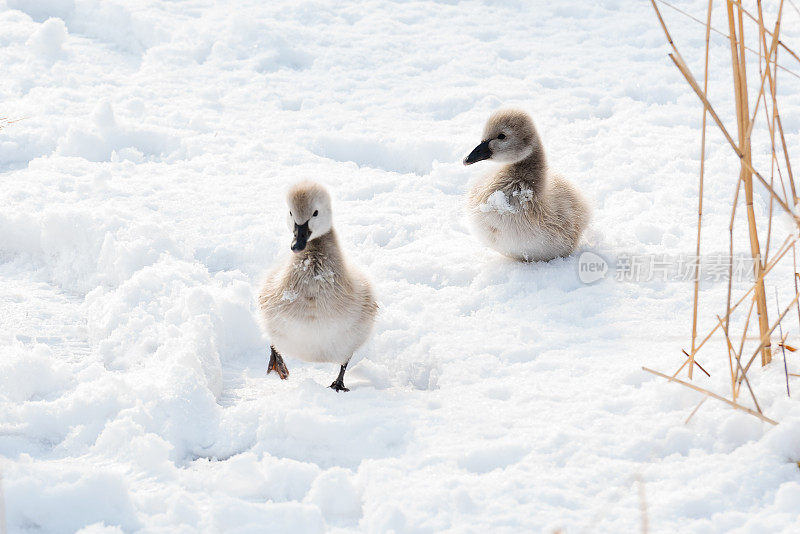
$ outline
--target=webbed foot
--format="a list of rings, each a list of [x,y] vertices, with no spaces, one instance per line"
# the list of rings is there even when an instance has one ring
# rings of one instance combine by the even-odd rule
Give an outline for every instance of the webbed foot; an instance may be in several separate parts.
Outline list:
[[[347,365],[347,363],[341,366],[339,374],[337,378],[329,387],[333,389],[338,392],[342,391],[346,392],[350,390],[346,387],[345,387],[343,379]]]
[[[350,390],[346,387],[341,379],[336,379],[329,387],[331,388],[338,392],[342,391],[346,392]]]
[[[282,380],[288,379],[289,372],[282,357],[276,350],[272,345],[271,350],[270,358],[268,366],[267,373],[268,374],[274,370]]]

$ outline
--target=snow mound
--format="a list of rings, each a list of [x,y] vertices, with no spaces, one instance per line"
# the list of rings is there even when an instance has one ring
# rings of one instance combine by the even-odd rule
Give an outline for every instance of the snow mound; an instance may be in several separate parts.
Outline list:
[[[153,24],[152,19],[145,19],[131,14],[130,10],[122,3],[112,0],[38,0],[34,2],[26,0],[7,0],[8,8],[21,10],[39,23],[51,18],[62,19],[71,33],[80,34],[110,44],[127,53],[139,54],[167,38],[165,33]]]
[[[180,140],[164,129],[150,128],[140,128],[118,123],[111,105],[108,101],[100,103],[96,106],[90,123],[70,128],[64,137],[59,139],[56,153],[60,155],[81,157],[96,162],[120,159],[130,160],[136,163],[141,163],[147,159],[179,157]]]
[[[75,7],[75,0],[43,0],[32,2],[25,0],[6,0],[6,4],[9,8],[23,11],[37,22],[43,22],[52,17],[64,19],[71,15],[74,11]]]
[[[88,524],[107,522],[128,531],[141,528],[123,473],[111,469],[99,467],[91,473],[82,473],[80,469],[67,467],[56,472],[31,463],[12,465],[4,475],[6,482],[6,508],[8,522],[12,525],[20,525],[26,528],[52,532],[77,531]]]
[[[61,210],[48,210],[38,215],[20,214],[9,216],[0,214],[0,234],[3,238],[0,255],[5,261],[14,260],[21,265],[32,265],[47,279],[68,291],[84,293],[98,285],[116,285],[127,279],[140,269],[155,262],[164,253],[182,256],[181,247],[169,238],[167,230],[157,225],[135,222],[133,214],[113,213],[105,209],[92,214],[81,211],[65,209]]]
[[[342,162],[353,162],[359,165],[404,174],[426,175],[430,173],[435,162],[452,160],[455,153],[452,146],[444,142],[430,139],[408,140],[360,137],[350,136],[323,135],[316,138],[309,148],[316,155]]]
[[[53,17],[46,20],[33,34],[29,39],[26,44],[31,47],[43,57],[53,60],[58,58],[62,53],[62,47],[67,40],[68,32],[63,20]]]
[[[305,499],[309,502],[315,504],[328,517],[332,519],[334,523],[341,522],[357,525],[358,521],[362,515],[361,499],[349,473],[341,468],[335,468],[327,471],[320,476],[316,478]]]

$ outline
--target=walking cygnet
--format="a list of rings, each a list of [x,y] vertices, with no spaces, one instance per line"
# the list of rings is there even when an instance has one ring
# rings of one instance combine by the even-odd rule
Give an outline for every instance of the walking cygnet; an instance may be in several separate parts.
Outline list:
[[[560,175],[549,171],[540,138],[529,115],[522,110],[499,110],[489,118],[484,129],[483,140],[464,160],[465,166],[488,158],[506,164],[494,172],[478,181],[469,193],[468,210],[477,236],[490,247],[511,258],[522,261],[546,261],[571,254],[578,245],[580,237],[590,218],[590,206],[573,185]]]
[[[289,373],[281,355],[283,353],[308,361],[337,363],[341,366],[339,374],[330,387],[337,391],[348,391],[343,382],[346,367],[353,354],[367,339],[372,329],[377,311],[377,306],[369,280],[347,262],[341,250],[332,225],[331,199],[326,189],[317,183],[303,182],[290,187],[287,198],[289,208],[288,225],[295,235],[291,245],[292,256],[268,275],[259,296],[259,305],[272,343],[268,372],[275,371],[281,379],[286,379]]]

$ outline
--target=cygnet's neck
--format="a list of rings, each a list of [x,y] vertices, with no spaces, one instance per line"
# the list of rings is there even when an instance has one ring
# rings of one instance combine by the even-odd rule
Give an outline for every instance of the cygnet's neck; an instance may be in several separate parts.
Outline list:
[[[342,261],[342,256],[337,237],[335,232],[332,227],[328,232],[312,240],[308,241],[306,248],[297,256],[303,260],[309,259],[313,262],[318,263],[338,263]]]
[[[529,155],[522,159],[506,166],[505,173],[508,178],[514,181],[521,182],[525,182],[535,193],[541,190],[544,186],[547,175],[547,163],[544,151],[539,140],[537,139],[533,149]]]

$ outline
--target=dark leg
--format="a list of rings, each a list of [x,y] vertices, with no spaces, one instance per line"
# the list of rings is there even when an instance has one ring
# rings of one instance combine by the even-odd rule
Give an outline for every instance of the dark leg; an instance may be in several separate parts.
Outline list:
[[[289,375],[288,370],[283,360],[281,355],[277,352],[274,346],[270,346],[271,350],[270,358],[268,366],[267,374],[273,371],[275,371],[281,379],[287,379]]]
[[[344,363],[346,364],[342,365],[338,376],[336,380],[331,384],[330,388],[331,388],[338,392],[341,391],[349,391],[349,389],[345,387],[343,380],[347,364],[348,363]]]

